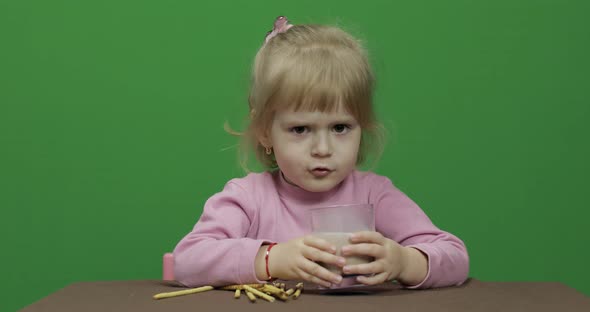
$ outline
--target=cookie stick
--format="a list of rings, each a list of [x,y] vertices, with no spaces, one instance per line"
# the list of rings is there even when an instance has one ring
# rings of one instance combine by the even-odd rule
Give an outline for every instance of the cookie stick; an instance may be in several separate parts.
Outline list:
[[[246,290],[245,291],[246,295],[247,295],[251,302],[256,302],[256,298],[250,291]]]
[[[274,302],[275,300],[275,298],[264,293],[258,290],[247,285],[244,285],[244,289],[270,302]]]
[[[157,294],[152,297],[155,299],[160,299],[173,297],[191,294],[198,293],[214,289],[212,286],[203,286],[201,287],[178,291],[162,293]]]

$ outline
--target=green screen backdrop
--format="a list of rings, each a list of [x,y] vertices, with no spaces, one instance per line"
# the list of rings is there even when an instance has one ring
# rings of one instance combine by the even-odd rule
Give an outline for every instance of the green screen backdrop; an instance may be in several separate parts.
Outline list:
[[[89,1],[0,1],[0,157],[1,311],[17,310],[75,281],[142,279],[161,278],[161,256],[195,225],[206,199],[220,190],[229,179],[245,175],[236,161],[236,139],[222,130],[225,121],[240,130],[246,114],[250,63],[277,15],[286,15],[295,23],[323,23],[339,25],[365,41],[378,79],[376,103],[380,119],[389,132],[387,148],[375,171],[391,178],[397,186],[417,202],[438,226],[461,237],[469,248],[472,277],[491,281],[560,281],[590,296],[588,280],[589,174],[590,30],[588,1],[545,0],[445,1],[147,1],[119,0]]]

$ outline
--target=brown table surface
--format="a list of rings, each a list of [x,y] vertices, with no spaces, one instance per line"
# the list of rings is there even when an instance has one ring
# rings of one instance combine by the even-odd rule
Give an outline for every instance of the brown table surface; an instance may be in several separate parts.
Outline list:
[[[427,290],[411,290],[401,289],[397,284],[385,284],[362,288],[363,292],[326,294],[314,287],[306,287],[302,295],[296,300],[267,302],[260,298],[253,304],[244,295],[239,299],[234,299],[232,291],[216,290],[165,299],[155,300],[151,297],[157,293],[173,291],[184,289],[170,282],[158,281],[121,281],[81,282],[72,284],[22,309],[27,312],[40,311],[81,311],[85,312],[100,311],[238,311],[242,312],[253,311],[295,311],[304,312],[323,311],[353,312],[366,311],[538,311],[590,311],[590,298],[572,288],[558,282],[487,282],[471,279],[462,286]]]

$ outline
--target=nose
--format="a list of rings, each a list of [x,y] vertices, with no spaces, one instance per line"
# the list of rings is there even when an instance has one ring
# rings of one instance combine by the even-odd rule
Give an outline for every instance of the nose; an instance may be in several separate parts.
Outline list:
[[[317,133],[313,139],[313,145],[311,151],[312,156],[317,157],[328,157],[332,155],[332,144],[330,136],[326,133]]]

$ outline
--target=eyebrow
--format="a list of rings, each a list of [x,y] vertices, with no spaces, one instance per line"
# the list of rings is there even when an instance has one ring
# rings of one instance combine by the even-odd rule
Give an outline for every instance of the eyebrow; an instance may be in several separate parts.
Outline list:
[[[281,124],[286,125],[292,126],[299,125],[310,125],[317,124],[319,120],[310,120],[306,118],[288,117],[281,121]],[[340,116],[336,118],[331,118],[329,123],[330,125],[339,124],[356,124],[358,123],[354,117],[344,116]]]

